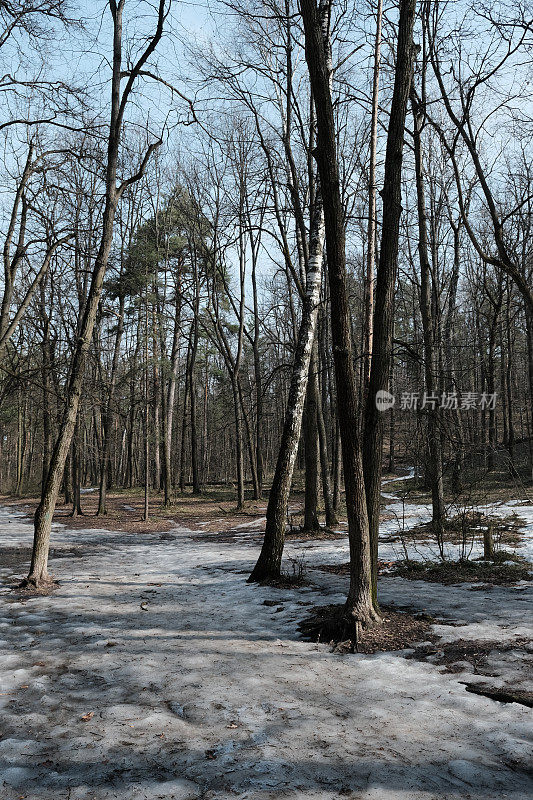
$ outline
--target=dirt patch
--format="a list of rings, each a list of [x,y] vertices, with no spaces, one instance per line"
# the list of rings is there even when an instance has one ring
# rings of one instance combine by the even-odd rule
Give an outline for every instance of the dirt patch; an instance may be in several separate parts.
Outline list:
[[[349,576],[350,574],[350,565],[348,561],[340,564],[322,564],[312,567],[315,569],[331,573],[331,574]],[[383,575],[388,575],[392,574],[397,562],[393,561],[378,560],[378,574]]]
[[[362,630],[356,645],[357,652],[368,654],[391,651],[402,650],[421,640],[427,640],[430,635],[430,629],[435,620],[427,615],[415,615],[398,611],[384,605],[382,609],[383,623]],[[314,607],[312,614],[300,622],[298,629],[305,640],[329,643],[336,652],[350,652],[355,646],[352,638],[347,637],[347,623],[342,604]]]
[[[32,554],[32,547],[0,546],[0,564],[2,568],[12,570],[11,574],[0,576],[0,586],[7,587],[11,590],[10,601],[24,599],[31,596],[48,594],[56,588],[57,582],[51,579],[49,584],[40,588],[29,586],[23,588],[19,585],[23,575],[27,572]],[[87,548],[79,546],[55,546],[50,548],[50,559],[67,558],[81,558],[89,552]]]
[[[513,643],[503,644],[499,641],[475,640],[467,640],[459,639],[448,643],[434,642],[430,644],[426,642],[415,648],[414,652],[406,656],[407,658],[422,661],[429,661],[443,667],[445,672],[456,673],[464,670],[466,661],[470,664],[474,673],[495,677],[487,665],[488,656],[493,652],[502,653],[519,651],[529,657],[531,644],[525,639],[516,639]]]
[[[421,580],[448,585],[459,583],[479,583],[497,585],[514,585],[521,580],[530,581],[533,575],[532,567],[528,562],[513,554],[507,553],[499,553],[494,561],[490,562],[479,560],[466,560],[454,562],[378,561],[378,571],[379,575],[397,576],[412,580]],[[350,575],[350,563],[324,564],[318,565],[314,568],[337,575]],[[510,561],[514,563],[505,563]]]
[[[533,660],[531,641],[521,637],[508,644],[503,644],[499,641],[475,640],[465,640],[461,639],[444,644],[431,636],[430,640],[419,645],[405,658],[432,663],[446,673],[456,674],[463,672],[471,672],[477,675],[502,679],[502,675],[494,672],[489,660],[489,656],[500,656],[505,653],[513,653],[513,657],[518,656],[525,666]],[[517,688],[508,684],[498,687],[481,684],[465,683],[466,690],[502,702],[516,702],[529,707],[533,707],[533,692]]]
[[[58,503],[53,520],[65,525],[72,530],[83,529],[110,530],[142,534],[167,532],[178,526],[195,530],[199,533],[236,530],[240,533],[245,533],[246,529],[237,530],[243,522],[259,520],[264,516],[264,501],[247,500],[245,511],[236,512],[231,487],[225,489],[219,488],[207,489],[203,495],[195,496],[187,492],[177,496],[174,503],[165,507],[162,494],[154,494],[150,501],[149,521],[143,520],[144,502],[141,490],[123,490],[109,491],[107,496],[108,514],[104,516],[97,516],[98,504],[98,490],[82,494],[81,500],[83,515],[71,517],[72,506]],[[4,504],[23,512],[32,518],[39,501],[37,497],[16,498],[4,496],[0,498]]]
[[[516,546],[521,543],[523,536],[522,532],[525,522],[516,513],[503,518],[484,514],[480,512],[474,511],[457,515],[445,521],[445,527],[443,537],[443,542],[458,545],[464,544],[466,551],[476,542],[483,542],[484,530],[490,527],[495,547]],[[399,535],[395,534],[389,537],[386,541],[395,541],[404,540],[407,544],[413,542],[423,543],[429,541],[435,541],[435,534],[432,521],[413,527]]]
[[[389,573],[411,580],[422,580],[449,585],[459,583],[483,583],[495,585],[513,585],[520,581],[527,581],[532,579],[531,565],[512,554],[499,555],[497,562],[492,562],[477,560],[465,560],[454,562],[430,562],[398,561]],[[514,563],[498,563],[504,560]]]
[[[334,531],[327,528],[323,528],[319,531],[291,530],[286,533],[286,539],[293,541],[311,541],[334,540],[343,540],[347,538],[347,531]]]
[[[505,689],[500,689],[496,687],[486,687],[475,684],[467,684],[465,686],[467,691],[476,694],[484,696],[499,702],[510,703],[517,703],[533,709],[533,691]]]
[[[213,541],[220,543],[232,543],[237,541],[241,542],[247,538],[252,539],[263,535],[263,531],[259,529],[234,529],[219,531],[206,530],[203,526],[200,531],[197,531],[190,536],[193,541],[205,541],[209,535]]]

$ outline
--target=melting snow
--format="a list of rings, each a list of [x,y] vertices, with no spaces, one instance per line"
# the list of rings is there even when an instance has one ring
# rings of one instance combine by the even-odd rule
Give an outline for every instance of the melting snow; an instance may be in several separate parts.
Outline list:
[[[245,541],[218,542],[212,535],[201,541],[184,527],[167,534],[142,535],[54,526],[54,547],[80,545],[85,555],[58,559],[51,565],[61,584],[51,595],[16,600],[4,591],[0,619],[0,712],[1,716],[0,781],[2,800],[137,800],[202,798],[272,800],[279,797],[329,800],[346,796],[360,800],[525,799],[533,788],[526,774],[531,754],[529,710],[517,704],[502,704],[464,691],[465,674],[443,674],[436,664],[405,660],[403,652],[369,656],[331,654],[328,647],[299,641],[295,628],[310,606],[343,599],[347,579],[312,569],[317,563],[348,560],[346,541],[290,542],[286,556],[306,559],[314,585],[291,591],[247,585],[246,578],[259,552],[260,538],[251,532]],[[509,644],[530,632],[531,587],[495,587],[489,592],[473,592],[464,586],[443,586],[388,577],[381,581],[382,600],[427,610],[465,625],[464,629],[438,624],[444,642],[452,637],[501,638]],[[0,510],[2,546],[30,546],[33,529],[20,513],[5,509]],[[409,510],[410,524],[427,512],[419,507]],[[505,652],[498,668],[511,669]],[[278,606],[263,605],[274,598]]]

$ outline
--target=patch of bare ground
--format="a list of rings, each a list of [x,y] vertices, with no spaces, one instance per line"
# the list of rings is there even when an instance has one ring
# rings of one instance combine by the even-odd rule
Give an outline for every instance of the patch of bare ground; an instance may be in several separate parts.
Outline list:
[[[491,687],[481,686],[477,684],[473,684],[465,683],[465,687],[468,692],[484,696],[499,702],[510,703],[517,703],[533,709],[533,691],[507,689],[503,689],[495,687]]]
[[[322,564],[314,566],[313,568],[333,574],[349,576],[350,572],[350,566],[349,561],[341,564]],[[382,575],[385,574],[391,574],[391,570],[394,569],[396,562],[379,560],[378,563],[378,573]]]
[[[31,547],[0,546],[0,563],[4,570],[11,570],[11,574],[0,576],[0,584],[10,589],[9,600],[14,601],[37,595],[47,595],[57,587],[58,582],[51,578],[48,584],[38,587],[30,585],[20,585],[20,579],[13,576],[21,575],[27,570],[31,557],[32,551]],[[88,553],[88,549],[80,546],[61,546],[50,548],[50,559],[65,558],[80,558]]]
[[[512,652],[517,654],[525,662],[532,660],[531,652],[532,648],[530,640],[519,638],[507,645],[499,641],[458,640],[442,644],[436,637],[429,636],[428,640],[415,647],[412,653],[406,655],[407,659],[430,662],[442,668],[442,672],[455,674],[470,671],[474,674],[491,678],[501,678],[493,670],[489,661],[491,656]],[[516,702],[529,707],[533,707],[533,692],[507,685],[499,688],[481,684],[465,683],[466,690],[502,702]]]
[[[213,534],[216,539],[217,543],[232,543],[238,541],[242,541],[244,537],[252,538],[262,535],[262,531],[258,529],[237,529],[221,530],[220,526],[215,530],[208,529],[207,526],[202,525],[201,529],[197,530],[191,537],[193,541],[205,541],[206,535]],[[190,524],[194,524],[192,520]]]
[[[387,606],[382,607],[382,623],[363,629],[356,643],[347,635],[347,622],[343,605],[328,605],[313,608],[311,615],[300,622],[298,628],[304,639],[311,641],[329,643],[335,652],[349,652],[354,649],[363,654],[401,650],[410,647],[413,643],[428,639],[434,619],[426,614],[412,614],[395,610]]]
[[[444,541],[453,544],[468,544],[477,541],[483,541],[483,531],[490,527],[495,545],[500,546],[516,546],[522,539],[522,529],[525,525],[524,521],[516,514],[500,517],[488,515],[475,511],[469,511],[464,514],[459,514],[446,520],[444,534]],[[428,522],[414,527],[403,533],[402,537],[406,542],[415,541],[424,542],[435,539],[432,523]]]
[[[318,531],[309,531],[297,529],[292,529],[286,533],[286,538],[295,541],[313,541],[332,540],[345,539],[347,536],[347,531],[337,531],[327,528],[322,528]]]
[[[468,560],[436,562],[402,561],[378,561],[378,572],[382,575],[397,576],[412,580],[421,580],[448,585],[459,583],[474,583],[498,585],[513,585],[522,580],[529,581],[533,576],[531,565],[527,561],[514,554],[500,551],[492,561],[474,560]],[[316,565],[316,569],[338,575],[349,575],[349,562],[340,564],[326,564]]]
[[[448,643],[436,642],[425,642],[416,647],[412,653],[405,658],[417,660],[431,660],[431,662],[443,667],[445,672],[455,673],[463,671],[466,661],[470,664],[474,673],[494,677],[487,664],[487,660],[490,654],[495,652],[499,653],[520,651],[528,656],[531,652],[531,644],[526,638],[518,638],[508,645],[498,641],[484,640],[469,640],[459,639]]]
[[[14,570],[18,569],[22,565],[26,563],[31,559],[32,547],[16,546],[0,546],[0,562],[3,568],[10,568]],[[50,547],[50,556],[54,558],[61,558],[82,557],[87,554],[88,550],[78,546],[63,546],[59,547]]]
[[[513,554],[499,552],[497,559],[489,561],[479,560],[469,560],[434,562],[397,561],[390,573],[411,580],[422,580],[449,585],[459,583],[480,583],[496,585],[513,585],[520,581],[527,581],[532,579],[532,568],[528,562]]]
[[[466,482],[463,490],[460,494],[452,493],[445,485],[445,502],[452,504],[463,503],[469,506],[478,506],[511,502],[523,502],[530,505],[533,499],[532,488],[527,479],[523,482],[507,480],[504,476],[496,476],[491,481],[479,482],[475,480],[471,483]],[[391,487],[385,487],[386,491],[390,490],[396,492],[409,503],[416,503],[431,504],[431,491],[421,488],[415,478],[407,478],[396,481]]]
[[[143,520],[144,504],[142,493],[138,490],[109,491],[107,495],[108,514],[98,516],[98,491],[82,493],[82,515],[71,516],[72,507],[63,503],[58,504],[54,516],[54,522],[65,524],[70,529],[87,529],[119,531],[142,534],[167,532],[178,526],[210,532],[229,531],[246,521],[260,520],[264,515],[264,501],[247,501],[245,510],[237,512],[230,488],[206,490],[205,494],[195,496],[187,492],[177,495],[173,503],[165,507],[162,494],[154,494],[150,501],[149,521]],[[22,511],[32,518],[40,498],[35,496],[19,498],[11,496],[2,496],[0,502]]]

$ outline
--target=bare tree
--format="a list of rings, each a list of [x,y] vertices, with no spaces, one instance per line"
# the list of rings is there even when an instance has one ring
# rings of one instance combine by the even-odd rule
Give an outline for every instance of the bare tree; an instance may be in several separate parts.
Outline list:
[[[26,582],[37,586],[46,583],[48,579],[47,567],[52,518],[57,499],[66,458],[76,423],[85,368],[86,356],[91,340],[113,238],[113,228],[117,205],[126,188],[142,177],[151,155],[160,142],[149,144],[137,172],[117,185],[117,175],[120,146],[125,110],[136,79],[161,39],[167,11],[165,0],[159,1],[156,28],[139,58],[129,72],[124,88],[121,92],[123,32],[123,13],[125,0],[110,0],[110,9],[113,25],[113,60],[111,90],[111,109],[105,183],[105,204],[102,223],[102,234],[99,249],[97,254],[77,345],[72,360],[65,412],[60,432],[51,460],[43,496],[35,515],[34,543],[30,571]]]

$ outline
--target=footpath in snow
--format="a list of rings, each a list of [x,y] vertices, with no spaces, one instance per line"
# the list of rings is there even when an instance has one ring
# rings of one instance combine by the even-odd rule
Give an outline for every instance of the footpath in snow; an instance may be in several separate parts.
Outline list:
[[[464,691],[465,674],[444,672],[437,664],[405,659],[406,652],[369,656],[332,654],[329,647],[300,641],[296,626],[312,606],[342,600],[347,579],[315,569],[319,563],[348,560],[346,541],[289,542],[287,556],[306,560],[312,585],[287,590],[248,585],[245,580],[259,552],[260,535],[248,524],[233,541],[217,541],[216,535],[177,528],[169,533],[137,535],[97,530],[73,531],[57,526],[52,534],[56,556],[51,566],[61,585],[49,595],[17,598],[4,587],[0,596],[0,797],[4,800],[149,800],[302,798],[375,800],[524,799],[531,796],[531,710],[519,704],[504,704]],[[462,627],[439,624],[435,630],[444,637],[513,641],[531,637],[532,584],[473,592],[468,586],[447,586],[387,577],[381,580],[381,600],[431,612]],[[32,524],[10,509],[0,509],[0,547],[29,547]],[[509,647],[494,669],[527,687],[522,661],[516,667]],[[14,570],[7,567],[0,570],[0,578],[9,584]]]

